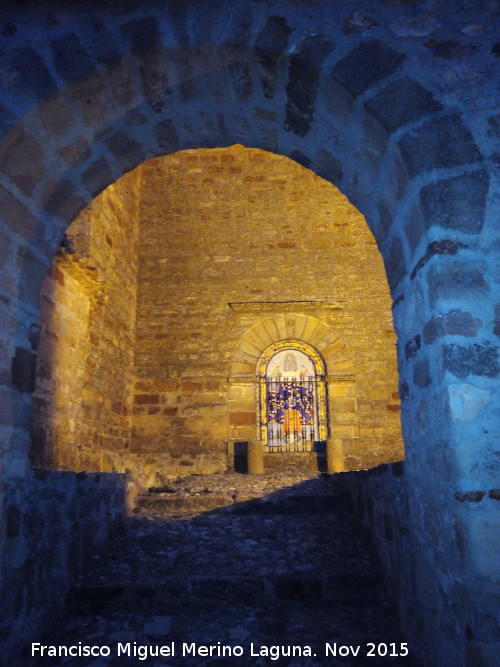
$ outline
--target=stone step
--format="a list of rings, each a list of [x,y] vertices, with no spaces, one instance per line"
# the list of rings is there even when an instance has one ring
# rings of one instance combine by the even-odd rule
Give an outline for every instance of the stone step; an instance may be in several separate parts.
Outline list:
[[[270,496],[263,496],[246,492],[239,492],[235,494],[208,491],[204,493],[177,492],[173,493],[159,491],[140,495],[136,500],[135,513],[157,514],[174,517],[190,516],[223,508],[227,511],[239,514],[280,514],[325,513],[344,509],[349,503],[347,496],[339,495],[301,494],[294,494],[289,492],[280,496],[279,492]]]
[[[174,493],[152,492],[153,493],[143,494],[136,499],[135,510],[136,513],[156,513],[167,514],[173,516],[186,516],[214,510],[223,507],[234,504],[235,500],[231,495],[223,493],[192,494],[188,493]]]
[[[174,576],[155,581],[137,583],[133,582],[109,582],[103,585],[84,585],[71,588],[67,598],[68,610],[80,614],[101,614],[118,607],[125,611],[139,612],[154,607],[158,613],[172,613],[194,600],[256,605],[271,607],[278,603],[295,602],[325,602],[339,604],[354,602],[358,594],[365,596],[372,590],[374,604],[381,582],[370,573],[363,574],[344,571],[332,574],[322,573],[286,575],[254,576],[250,574],[243,576]]]

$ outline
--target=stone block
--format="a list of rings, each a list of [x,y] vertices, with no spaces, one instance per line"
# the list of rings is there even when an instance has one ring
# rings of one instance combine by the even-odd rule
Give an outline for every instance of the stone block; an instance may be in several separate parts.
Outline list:
[[[17,99],[27,103],[33,103],[42,98],[48,97],[55,93],[57,87],[44,60],[34,49],[24,47],[15,50],[3,58],[1,81],[3,89],[12,93]]]
[[[37,304],[39,299],[41,284],[47,272],[48,265],[40,260],[29,248],[19,248],[16,260],[16,264],[19,271],[19,283],[21,287],[21,297],[32,304]]]
[[[416,356],[418,352],[421,348],[421,337],[419,333],[415,337],[408,341],[405,345],[405,357],[407,361],[412,358]]]
[[[335,65],[332,71],[332,76],[349,90],[356,95],[363,93],[369,88],[396,72],[406,57],[377,40],[369,40],[360,44],[352,51]]]
[[[14,504],[7,505],[5,518],[6,522],[6,534],[7,538],[14,538],[18,536],[20,532],[21,524],[21,512],[18,506]]]
[[[51,43],[51,47],[53,55],[54,64],[57,71],[62,80],[68,83],[87,77],[94,71],[94,64],[91,57],[76,34],[68,34],[54,39]]]
[[[432,94],[413,79],[403,78],[383,88],[380,92],[365,103],[366,108],[375,114],[387,131],[391,133],[409,123],[417,120],[425,115],[429,115],[441,110],[442,106],[434,98]]]
[[[484,212],[489,184],[488,174],[484,171],[472,173],[436,182],[424,187],[421,192],[422,209],[427,227],[435,225],[448,229],[452,229],[469,234],[478,234],[483,226]]]
[[[284,127],[298,136],[303,137],[308,133],[314,117],[316,96],[322,62],[334,50],[334,45],[327,40],[315,34],[314,38],[308,38],[301,44],[299,52],[295,51],[290,58],[289,67],[288,83],[286,89],[287,96],[286,115]]]
[[[444,239],[439,241],[434,241],[428,244],[425,254],[420,258],[410,274],[412,280],[415,278],[419,270],[433,257],[437,255],[456,255],[460,249],[466,248],[469,246],[461,242],[450,239]]]
[[[82,176],[84,184],[91,195],[95,196],[100,193],[103,189],[113,181],[113,176],[109,165],[104,157],[101,157],[94,161],[84,172]]]
[[[500,304],[496,304],[495,307],[495,313],[493,333],[498,336],[500,336]]]
[[[137,166],[146,159],[146,155],[142,146],[134,139],[124,132],[117,132],[106,138],[106,143],[110,151],[116,159],[119,164],[121,169],[125,172]]]
[[[357,400],[353,398],[331,398],[330,403],[331,409],[335,412],[345,412],[349,413],[355,411],[357,407]]]
[[[235,426],[241,426],[254,425],[256,422],[256,416],[255,412],[229,412],[229,421],[230,425]]]
[[[447,168],[481,161],[481,154],[475,143],[473,136],[463,123],[460,117],[456,114],[451,114],[444,117],[433,119],[414,129],[405,134],[398,144],[405,155],[413,175],[437,168]]]
[[[482,324],[481,320],[473,317],[471,313],[457,309],[453,309],[447,313],[432,318],[424,327],[423,334],[425,344],[431,344],[439,337],[446,335],[459,335],[467,337],[475,337]]]
[[[48,183],[42,196],[42,204],[46,212],[63,220],[67,223],[75,219],[78,214],[85,206],[87,202],[77,191],[75,184],[67,180],[52,182]]]
[[[15,126],[1,142],[0,149],[0,161],[2,173],[6,175],[10,180],[17,184],[24,194],[30,195],[35,187],[46,176],[42,161],[43,152],[39,143],[25,131],[24,126]]]
[[[0,265],[5,265],[10,255],[10,251],[12,247],[11,239],[4,233],[0,231]]]
[[[424,42],[424,46],[430,49],[433,55],[440,58],[451,59],[467,57],[473,54],[477,50],[477,45],[471,44],[461,43],[455,40],[445,39],[434,39]]]
[[[432,308],[436,305],[440,299],[477,299],[483,296],[489,289],[485,276],[484,264],[477,262],[455,261],[452,263],[442,262],[430,268],[427,278],[429,286],[429,297]]]
[[[58,154],[69,166],[74,166],[87,160],[90,155],[90,147],[87,140],[83,137],[79,136],[66,146],[60,149]]]
[[[158,142],[160,148],[167,152],[172,152],[178,149],[179,145],[179,137],[172,120],[166,119],[157,124],[155,130]]]
[[[149,404],[158,404],[160,401],[159,394],[136,394],[134,398],[134,403],[138,405]]]
[[[279,77],[279,71],[280,61],[283,59],[289,36],[292,30],[287,24],[286,19],[280,16],[270,16],[267,21],[266,24],[257,37],[255,44],[255,48],[258,66],[257,70],[262,83],[264,95],[270,99],[274,96]]]
[[[416,385],[422,388],[427,386],[431,384],[432,380],[430,370],[429,359],[423,359],[421,360],[417,360],[414,366],[413,373],[413,378]]]
[[[494,582],[500,582],[500,573],[498,567],[498,537],[500,534],[500,517],[497,513],[477,509],[463,515],[467,536],[467,548],[471,565],[475,573],[482,577],[488,577]]]
[[[243,55],[235,47],[229,59],[228,69],[231,82],[237,97],[242,100],[248,100],[253,92],[253,86],[251,70],[248,62]]]
[[[156,18],[152,16],[141,18],[123,24],[121,28],[122,32],[129,44],[133,54],[141,54],[147,51],[153,50],[159,43],[161,39],[161,35]]]
[[[395,238],[392,243],[388,252],[384,259],[385,263],[388,281],[392,292],[393,294],[406,274],[406,265],[403,248],[400,238]]]
[[[110,25],[106,24],[105,20],[94,14],[92,17],[80,16],[80,33],[85,44],[89,45],[94,60],[98,63],[107,65],[115,62],[120,58],[122,51],[118,41],[117,36]]]
[[[426,229],[425,222],[422,214],[421,205],[412,208],[408,217],[408,221],[405,226],[405,231],[412,253],[414,253],[424,234]]]
[[[338,159],[325,149],[319,149],[316,156],[315,165],[315,170],[317,174],[326,180],[334,184],[339,183],[343,177],[343,168],[342,164]]]
[[[465,346],[454,344],[445,346],[444,351],[444,360],[445,368],[458,378],[463,379],[467,378],[471,374],[480,376],[483,375],[487,377],[496,377],[500,370],[498,358],[499,356],[498,347],[494,346],[488,341],[480,343],[476,343]]]

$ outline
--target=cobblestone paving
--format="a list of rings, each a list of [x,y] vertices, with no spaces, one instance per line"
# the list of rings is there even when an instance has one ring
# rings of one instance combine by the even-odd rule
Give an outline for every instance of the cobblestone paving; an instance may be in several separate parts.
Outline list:
[[[64,665],[86,667],[129,665],[175,666],[204,665],[287,665],[291,667],[329,665],[414,665],[412,657],[390,656],[407,652],[391,602],[384,588],[378,563],[364,535],[353,520],[347,502],[336,490],[335,478],[324,474],[308,480],[306,474],[251,476],[232,474],[183,479],[143,500],[147,508],[130,518],[123,534],[116,539],[107,552],[99,555],[71,593],[66,623],[43,640],[44,645],[109,647],[110,655],[94,657],[27,657],[26,665]],[[217,497],[226,505],[206,512],[203,508]]]

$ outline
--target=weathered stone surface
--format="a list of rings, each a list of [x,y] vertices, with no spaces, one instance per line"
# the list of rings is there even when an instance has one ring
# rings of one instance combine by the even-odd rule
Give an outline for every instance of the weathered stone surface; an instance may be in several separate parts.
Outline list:
[[[404,153],[413,175],[436,168],[443,167],[451,167],[466,164],[470,164],[481,160],[481,154],[475,143],[472,135],[457,114],[452,114],[439,118],[430,120],[417,128],[408,132],[398,143]]]
[[[472,502],[477,503],[481,501],[485,495],[485,491],[469,491],[467,492],[456,492],[455,497],[458,501],[463,503],[466,502]]]
[[[340,182],[343,176],[343,172],[342,163],[333,155],[324,149],[319,149],[316,160],[316,168],[318,175],[334,184]],[[301,164],[300,160],[296,160]]]
[[[43,632],[46,624],[60,621],[62,611],[55,608],[54,602],[64,599],[68,589],[96,549],[102,548],[109,536],[122,525],[126,511],[126,480],[121,475],[93,476],[82,472],[78,477],[72,472],[45,472],[35,474],[33,479],[17,483],[16,488],[9,485],[6,489],[7,510],[2,565],[2,616],[0,626],[4,655],[16,655],[14,662],[25,661],[20,657],[23,643],[31,641],[31,632]]]
[[[433,183],[423,188],[421,192],[422,209],[427,226],[438,225],[447,229],[452,229],[470,234],[479,234],[483,226],[484,212],[489,183],[487,172],[481,171],[476,173],[459,176]]]
[[[411,279],[413,280],[419,271],[430,259],[436,255],[455,255],[460,249],[469,247],[467,245],[461,242],[448,239],[443,239],[445,240],[431,242],[428,246],[426,251],[423,257],[421,257],[410,274]]]
[[[167,152],[173,152],[179,147],[179,137],[172,121],[167,119],[157,124],[156,131],[157,136],[160,147]]]
[[[51,46],[53,54],[53,59],[55,67],[60,77],[67,83],[80,79],[89,75],[93,72],[94,66],[90,55],[84,47],[76,34],[69,34],[57,38],[52,41]]]
[[[422,388],[428,386],[432,381],[430,367],[428,358],[421,360],[417,360],[414,366],[413,373],[413,378],[416,385]]]
[[[432,344],[437,338],[447,334],[454,335],[460,335],[470,337],[476,336],[478,330],[482,324],[481,320],[475,318],[469,313],[458,309],[454,309],[443,315],[433,318],[425,325],[423,330],[424,340],[425,344]]]
[[[375,19],[370,14],[357,10],[353,10],[345,19],[343,24],[342,31],[345,34],[353,34],[362,33],[379,25]]]
[[[106,143],[109,149],[125,172],[141,163],[146,158],[144,150],[140,144],[134,139],[130,137],[124,132],[118,132],[106,139]]]
[[[406,271],[406,266],[402,244],[400,238],[395,238],[392,243],[385,261],[388,281],[392,292],[394,292],[405,275]]]
[[[289,68],[289,79],[286,87],[287,99],[285,129],[292,132],[301,137],[305,136],[309,131],[315,112],[315,99],[319,82],[320,68],[324,59],[334,50],[334,44],[315,35],[314,39],[306,40],[301,46],[299,51],[290,57]]]
[[[16,117],[15,114],[10,111],[2,105],[0,105],[0,135],[2,136],[7,133],[8,130],[14,125]]]
[[[495,307],[495,314],[494,327],[493,332],[498,336],[500,336],[500,304],[496,304]]]
[[[335,65],[332,71],[332,75],[349,90],[357,96],[371,87],[397,71],[406,57],[376,39],[362,43]]]
[[[93,59],[98,63],[103,64],[115,63],[120,57],[121,49],[118,40],[118,36],[112,28],[102,19],[95,14],[90,17],[82,17],[80,28],[80,33],[87,48],[91,51]]]
[[[30,351],[23,348],[17,347],[12,362],[12,382],[19,391],[28,393],[32,393],[34,389],[35,379],[35,374],[36,356]]]
[[[416,356],[418,352],[421,348],[421,337],[418,333],[414,338],[408,341],[405,345],[405,357],[407,361],[412,358]]]
[[[32,102],[37,99],[50,96],[56,91],[56,84],[49,72],[43,57],[31,48],[18,48],[3,60],[1,79],[3,87],[10,91],[19,100],[23,102]]]
[[[484,274],[483,268],[480,264],[472,262],[455,262],[436,264],[430,268],[427,279],[429,284],[429,295],[431,303],[433,306],[441,299],[466,298],[476,298],[486,293],[489,289]]]
[[[455,344],[448,345],[444,349],[444,358],[445,366],[452,374],[461,379],[465,379],[470,375],[483,375],[489,377],[496,377],[500,370],[498,359],[499,355],[498,348],[487,341],[481,343],[477,343],[466,346]]]
[[[10,255],[10,250],[12,245],[10,240],[8,236],[4,233],[0,231],[0,264],[4,264],[7,260]]]
[[[453,419],[457,420],[470,422],[475,419],[483,407],[487,405],[491,399],[491,392],[465,383],[451,384],[448,389],[450,409]]]
[[[280,63],[283,59],[289,36],[292,30],[287,24],[286,19],[280,16],[272,16],[267,20],[266,24],[260,33],[255,43],[255,47],[257,58],[258,70],[262,83],[264,95],[270,99],[274,96],[279,76],[279,71]]]
[[[439,111],[442,107],[435,99],[431,93],[416,82],[411,79],[401,79],[396,82],[390,84],[375,96],[365,103],[367,109],[376,114],[378,118],[388,132],[393,132],[401,127],[422,117]],[[399,101],[395,105],[395,100]]]
[[[85,208],[68,229],[64,248],[60,250],[42,287],[41,296],[43,332],[40,340],[36,390],[34,396],[35,414],[34,425],[35,441],[31,458],[37,465],[66,466],[77,470],[124,469],[125,465],[121,458],[130,443],[130,409],[132,381],[132,354],[130,348],[134,327],[136,295],[137,176],[132,175],[102,193],[92,206]],[[99,168],[107,168],[104,162],[91,167],[89,178],[96,179],[90,184],[97,188]],[[58,354],[54,357],[54,343],[57,337],[63,344]],[[73,424],[72,429],[67,428],[68,420]],[[104,463],[107,452],[111,458]],[[34,275],[34,271],[26,271],[27,275]],[[63,412],[54,406],[64,406]],[[57,437],[57,448],[52,442]]]
[[[425,232],[425,221],[420,206],[414,206],[412,209],[408,217],[408,221],[405,227],[405,232],[412,252],[414,253]],[[413,271],[411,275],[413,275]]]
[[[48,214],[59,217],[65,221],[74,219],[84,206],[86,202],[80,194],[74,191],[76,190],[74,183],[67,180],[62,180],[58,182],[50,182],[47,186],[42,197],[43,206]]]
[[[84,172],[82,176],[84,184],[91,195],[95,196],[101,192],[103,183],[111,183],[113,179],[111,170],[105,158],[101,157],[91,164]]]
[[[24,194],[30,195],[40,180],[44,177],[45,173],[42,163],[42,158],[43,152],[39,143],[31,136],[26,131],[23,127],[14,127],[3,140],[0,149],[0,157],[1,171],[20,188]]]
[[[84,137],[80,136],[75,139],[69,144],[63,147],[59,152],[59,156],[70,165],[73,166],[88,159],[90,156],[90,147],[88,142]]]
[[[448,59],[461,58],[469,56],[473,54],[478,47],[474,44],[466,44],[451,40],[441,40],[433,39],[424,43],[424,46],[430,49],[434,56]]]
[[[151,16],[147,17],[141,18],[125,23],[122,27],[122,31],[129,43],[132,52],[136,54],[140,54],[146,51],[154,49],[160,40],[160,31],[156,19]]]
[[[21,289],[21,294],[22,298],[33,304],[36,304],[42,280],[47,271],[47,265],[36,255],[31,250],[24,248],[19,248],[16,260],[16,264],[20,271],[19,282]]]

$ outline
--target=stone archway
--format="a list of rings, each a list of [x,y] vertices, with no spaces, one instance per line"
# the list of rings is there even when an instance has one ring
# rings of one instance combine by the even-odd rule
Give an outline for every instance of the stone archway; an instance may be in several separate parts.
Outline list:
[[[494,114],[498,45],[490,31],[496,20],[484,2],[463,7],[460,26],[451,26],[446,2],[431,15],[407,16],[405,6],[386,3],[359,17],[343,5],[274,3],[271,8],[242,0],[228,19],[220,10],[207,9],[206,3],[167,3],[167,10],[146,2],[132,14],[103,7],[96,18],[40,1],[35,8],[6,9],[1,122],[2,300],[3,342],[1,362],[3,420],[0,432],[6,445],[2,468],[6,479],[27,478],[29,401],[36,342],[37,302],[42,280],[68,223],[100,190],[148,158],[183,148],[241,143],[288,155],[339,186],[365,215],[382,251],[394,300],[394,319],[399,342],[398,354],[403,427],[409,462],[403,488],[419,511],[408,518],[413,535],[434,535],[447,542],[428,559],[435,576],[437,611],[422,614],[424,633],[433,638],[432,618],[449,613],[448,581],[460,580],[477,607],[471,618],[457,610],[454,621],[440,632],[440,653],[428,651],[429,660],[465,652],[464,626],[473,637],[482,615],[476,577],[498,580],[493,544],[482,544],[482,530],[492,535],[496,464],[494,444],[498,425],[493,406],[498,395],[498,309],[495,303],[496,160],[498,152],[491,146],[498,124]],[[482,499],[469,513],[471,489]],[[28,23],[39,25],[38,40],[25,28]],[[481,49],[470,26],[481,27]],[[456,534],[443,536],[442,526],[453,526]],[[447,25],[455,40],[440,35]],[[457,542],[464,547],[449,561]],[[414,562],[413,571],[428,569]],[[464,562],[469,572],[459,575]]]

